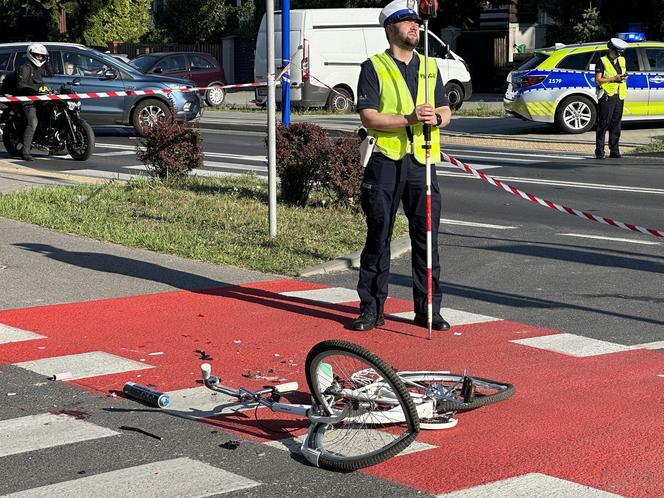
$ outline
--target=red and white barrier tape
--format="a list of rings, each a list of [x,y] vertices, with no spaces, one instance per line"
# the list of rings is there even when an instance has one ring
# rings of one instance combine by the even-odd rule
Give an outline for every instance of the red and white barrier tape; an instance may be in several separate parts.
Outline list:
[[[637,232],[658,237],[664,237],[664,231],[639,226],[614,220],[610,218],[594,215],[586,211],[581,211],[555,203],[551,201],[534,196],[502,182],[474,169],[468,165],[441,151],[442,159],[464,170],[472,175],[485,181],[496,187],[504,190],[514,195],[537,204],[541,206],[550,208],[565,213],[592,221],[608,225],[625,230]]]
[[[214,88],[227,89],[268,86],[268,82],[251,83],[226,85],[216,85],[208,87],[197,87],[191,88],[185,87],[169,89],[155,90],[114,91],[108,92],[83,93],[61,94],[47,94],[32,96],[0,96],[0,102],[29,102],[42,101],[65,100],[76,100],[128,96],[136,96],[162,94],[167,94],[179,92],[183,93],[198,92]],[[279,80],[274,82],[279,85]],[[282,72],[277,79],[281,78]]]

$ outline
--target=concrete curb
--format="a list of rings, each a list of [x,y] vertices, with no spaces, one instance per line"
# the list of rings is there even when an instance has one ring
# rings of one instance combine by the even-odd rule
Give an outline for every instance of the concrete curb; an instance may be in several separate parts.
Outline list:
[[[324,263],[306,268],[299,273],[299,277],[309,277],[319,275],[328,274],[345,270],[352,268],[359,268],[360,262],[361,250]],[[409,252],[411,248],[411,244],[409,236],[407,234],[392,242],[390,246],[391,255],[391,259],[395,259]]]
[[[0,171],[2,172],[41,178],[48,180],[65,180],[73,183],[88,184],[95,184],[95,185],[108,183],[110,181],[105,178],[98,178],[78,175],[40,170],[26,166],[14,164],[4,160],[0,160]],[[121,180],[113,180],[116,181],[123,181]]]

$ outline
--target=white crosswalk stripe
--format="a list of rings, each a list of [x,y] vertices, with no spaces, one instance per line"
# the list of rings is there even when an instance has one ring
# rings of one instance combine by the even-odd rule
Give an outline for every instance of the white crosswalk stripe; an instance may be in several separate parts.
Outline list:
[[[117,373],[154,368],[142,362],[138,362],[100,351],[47,358],[16,363],[13,365],[49,377],[59,373],[68,372],[72,374],[69,380],[73,380]]]
[[[284,292],[280,293],[282,295],[331,304],[335,304],[345,302],[358,302],[359,298],[356,290],[337,287],[332,288],[314,289]],[[440,311],[442,316],[452,325],[463,325],[488,322],[501,320],[502,319],[448,308],[442,308]],[[412,320],[415,315],[413,311],[385,314],[386,318],[396,318]]]
[[[301,447],[304,440],[304,436],[298,436],[274,441],[270,441],[263,444],[282,450],[288,451],[293,454],[297,454],[301,455]],[[396,456],[401,456],[411,454],[436,448],[435,446],[415,440],[410,445]],[[379,430],[364,428],[362,436],[363,441],[373,438],[376,441],[382,441]],[[359,444],[355,441],[355,445]]]
[[[0,323],[0,344],[4,344],[8,343],[25,341],[45,338],[44,336],[37,334],[33,332],[23,330],[16,328]]]
[[[47,413],[0,421],[0,457],[23,453],[38,450],[117,435],[115,431],[86,422],[67,415],[59,415]]]
[[[438,498],[527,498],[538,497],[561,498],[571,497],[578,498],[616,498],[620,496],[611,493],[565,480],[538,473],[531,473],[459,491],[438,495]]]
[[[181,498],[214,496],[255,487],[260,485],[260,483],[199,461],[184,457],[165,461],[155,462],[31,489],[7,495],[16,498],[47,498],[59,496],[66,497],[87,497],[122,498],[139,496],[143,498]]]

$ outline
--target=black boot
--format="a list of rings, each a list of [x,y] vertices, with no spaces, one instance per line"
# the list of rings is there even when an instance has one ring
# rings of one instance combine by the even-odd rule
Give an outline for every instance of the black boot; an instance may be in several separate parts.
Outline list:
[[[445,331],[450,329],[450,324],[443,318],[439,312],[433,312],[432,317],[432,330]],[[414,320],[414,324],[420,326],[428,328],[428,318],[426,314],[416,314]]]
[[[376,326],[380,326],[384,325],[384,317],[382,314],[377,316],[377,315],[370,313],[366,312],[360,314],[358,318],[351,323],[351,329],[358,331],[368,331],[372,329]]]

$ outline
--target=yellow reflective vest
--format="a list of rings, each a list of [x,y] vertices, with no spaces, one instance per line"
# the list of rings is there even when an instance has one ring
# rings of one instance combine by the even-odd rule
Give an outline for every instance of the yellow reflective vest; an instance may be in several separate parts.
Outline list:
[[[621,100],[625,99],[627,92],[627,85],[625,80],[621,82],[611,82],[603,83],[600,85],[607,95],[611,96],[618,92]],[[606,55],[599,59],[602,61],[604,69],[602,77],[605,78],[609,78],[618,74],[613,64]],[[626,64],[623,56],[619,56],[617,60],[621,69],[621,74],[626,74]]]
[[[424,57],[416,53],[420,60],[416,103],[414,103],[406,82],[392,57],[387,51],[370,57],[378,78],[380,89],[378,112],[396,115],[410,115],[414,110],[416,105],[425,104],[425,86]],[[406,127],[387,130],[380,130],[372,129],[368,130],[368,134],[376,138],[376,148],[389,159],[397,160],[402,158],[411,151]],[[413,137],[412,152],[419,163],[425,164],[426,156],[424,148],[423,124],[418,124],[411,127]],[[434,59],[429,58],[428,65],[428,72],[429,98],[434,108],[437,74],[437,67]],[[431,137],[431,156],[436,162],[440,156],[440,135],[437,127],[433,126]]]

